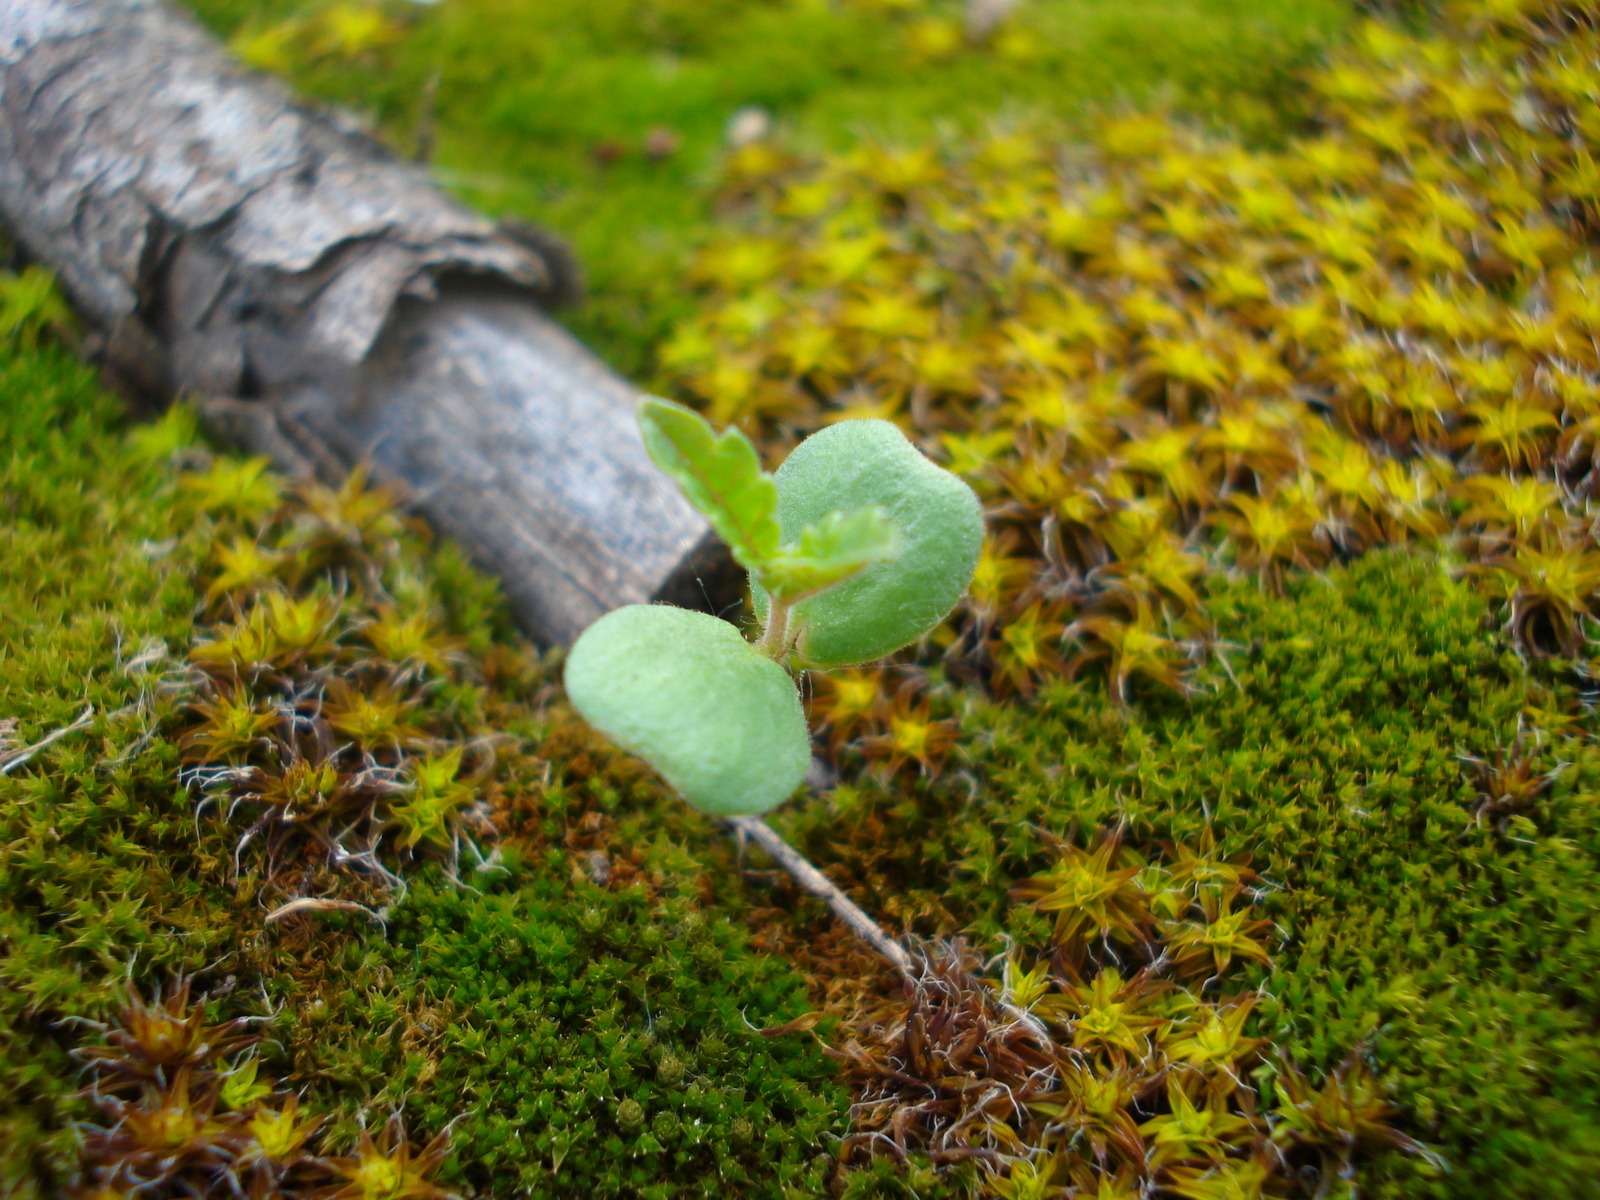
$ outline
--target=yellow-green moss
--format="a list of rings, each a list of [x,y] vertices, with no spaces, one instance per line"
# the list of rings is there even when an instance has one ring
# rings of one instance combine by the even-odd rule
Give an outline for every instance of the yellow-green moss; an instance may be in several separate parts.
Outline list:
[[[634,373],[647,369],[654,346],[694,304],[680,281],[691,251],[715,226],[711,181],[734,113],[754,105],[771,115],[774,145],[840,148],[868,138],[920,139],[940,128],[968,131],[1040,113],[1076,117],[1088,106],[1160,96],[1258,131],[1276,132],[1297,118],[1301,106],[1292,73],[1345,25],[1354,6],[1347,0],[1046,0],[1019,5],[989,36],[965,37],[962,0],[460,0],[432,7],[364,0],[193,0],[192,6],[250,63],[284,74],[303,90],[370,118],[399,152],[413,152],[429,96],[433,96],[433,150],[439,178],[491,212],[534,222],[572,242],[589,281],[591,299],[570,318],[613,365]]]
[[[707,254],[698,275],[714,305],[668,346],[667,365],[684,387],[783,440],[840,401],[907,420],[985,489],[1002,519],[963,625],[899,677],[861,673],[816,682],[840,786],[777,819],[891,928],[966,936],[1042,984],[1041,1007],[1070,1013],[1074,916],[1036,903],[1065,852],[1119,827],[1129,854],[1160,864],[1212,832],[1218,857],[1254,856],[1249,935],[1232,969],[1259,994],[1248,1034],[1271,1041],[1246,1083],[1267,1108],[1305,1098],[1285,1060],[1319,1084],[1353,1053],[1372,1065],[1404,1132],[1440,1148],[1450,1171],[1364,1143],[1355,1181],[1382,1197],[1584,1194],[1599,1169],[1600,775],[1586,675],[1536,661],[1542,651],[1586,657],[1594,549],[1581,513],[1593,420],[1592,227],[1592,17],[1583,6],[1512,2],[1468,6],[1451,41],[1368,30],[1358,55],[1320,77],[1322,134],[1268,155],[1142,117],[1112,121],[1082,159],[1039,137],[990,139],[968,156],[922,151],[841,158],[804,179],[767,148],[735,159],[729,198],[767,204],[764,227]],[[498,1195],[521,1187],[611,1195],[820,1193],[847,1099],[811,1042],[753,1034],[827,1002],[834,1040],[871,1030],[870,975],[810,903],[741,876],[711,827],[572,721],[540,658],[511,639],[494,588],[363,490],[294,492],[254,465],[189,451],[181,418],[127,440],[85,372],[48,349],[8,357],[0,373],[0,716],[18,745],[95,716],[0,782],[0,1184],[53,1195],[72,1174],[73,1015],[106,1016],[131,958],[136,979],[195,971],[222,991],[210,1019],[276,1009],[268,1068],[309,1089],[337,1147],[355,1142],[358,1114],[399,1106],[424,1136],[461,1116],[451,1180]],[[296,756],[272,712],[286,705],[365,747],[387,783],[319,832],[365,854],[350,862],[297,829],[240,839],[278,800]],[[1321,577],[1297,569],[1443,530],[1500,581],[1528,668],[1490,626],[1484,599],[1429,557],[1375,556]],[[1019,1198],[1095,1174],[1094,1155],[1038,1129],[989,1188]],[[853,1196],[967,1188],[978,1174],[876,1165],[835,1182]],[[1130,1147],[1120,1173],[1205,1195],[1205,1157],[1140,1166]],[[265,914],[298,893],[387,909],[387,923],[314,908],[263,927]],[[744,921],[803,965],[812,991],[753,951]],[[1274,591],[1211,577],[1202,550],[1215,544]],[[1204,944],[1194,910],[1173,910],[1166,945]],[[1159,617],[1201,610],[1210,651]],[[1482,170],[1437,148],[1471,145],[1500,157]],[[218,731],[218,704],[272,720]],[[1162,689],[1193,649],[1192,697]],[[1111,938],[1103,952],[1132,970],[1141,950]],[[236,634],[271,635],[271,652],[241,654]],[[1317,1186],[1273,1164],[1276,1192]],[[331,770],[360,774],[342,745]],[[1109,684],[1081,668],[1109,658]]]
[[[241,906],[224,882],[225,843],[193,820],[190,803],[174,787],[178,750],[158,734],[174,705],[162,686],[190,637],[196,545],[173,535],[169,514],[171,474],[163,456],[144,452],[109,428],[117,409],[87,369],[58,349],[0,353],[0,718],[18,722],[7,731],[14,752],[92,713],[88,724],[0,776],[0,1113],[0,1184],[22,1195],[54,1195],[75,1164],[64,1120],[87,1111],[70,1098],[78,1083],[66,1050],[79,1036],[62,1018],[108,1016],[125,971],[176,973],[239,960]]]
[[[980,491],[992,533],[963,616],[935,639],[949,661],[1004,694],[1095,663],[1121,691],[1132,677],[1172,681],[1205,627],[1202,576],[1218,560],[1274,589],[1284,574],[1398,543],[1442,544],[1471,561],[1480,586],[1506,601],[1504,613],[1523,651],[1583,660],[1600,574],[1590,523],[1600,412],[1600,279],[1593,252],[1600,191],[1595,12],[1588,4],[1520,2],[1455,5],[1441,27],[1414,35],[1374,21],[1310,80],[1316,129],[1270,152],[1148,112],[1108,115],[1085,145],[1059,127],[793,162],[754,152],[731,157],[725,193],[734,217],[693,269],[705,303],[661,349],[663,385],[764,437],[774,457],[816,426],[850,415],[892,418]]]

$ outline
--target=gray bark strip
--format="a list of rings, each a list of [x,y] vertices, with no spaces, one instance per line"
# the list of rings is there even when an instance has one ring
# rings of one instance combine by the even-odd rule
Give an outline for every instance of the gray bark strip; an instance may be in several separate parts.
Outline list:
[[[126,384],[150,395],[194,394],[213,424],[290,471],[336,477],[361,460],[407,488],[418,511],[502,579],[522,625],[547,640],[566,643],[605,610],[658,597],[699,604],[695,577],[727,576],[703,521],[647,459],[633,422],[637,393],[540,312],[538,303],[568,286],[560,261],[441,194],[420,170],[294,103],[278,86],[231,63],[207,33],[159,0],[0,0],[0,216],[28,255],[56,269],[70,295],[97,330],[98,354]]]

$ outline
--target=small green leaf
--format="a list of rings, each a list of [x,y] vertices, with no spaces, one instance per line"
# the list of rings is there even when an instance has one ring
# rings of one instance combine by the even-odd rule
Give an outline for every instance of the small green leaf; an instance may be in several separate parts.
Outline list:
[[[708,517],[719,536],[727,543],[737,562],[748,570],[760,572],[778,552],[781,534],[776,514],[777,492],[772,477],[763,472],[755,449],[742,432],[730,427],[718,436],[704,419],[687,408],[656,398],[647,398],[639,404],[638,419],[645,446],[653,461],[677,482],[690,503]]]
[[[802,530],[795,545],[783,548],[764,571],[759,572],[761,585],[783,603],[793,604],[852,577],[869,565],[893,559],[901,552],[901,539],[886,510],[876,505],[847,513],[836,511]]]
[[[582,633],[565,660],[564,681],[570,702],[589,724],[623,749],[644,759],[689,803],[714,817],[762,813],[789,798],[803,781],[811,761],[810,739],[795,682],[781,665],[745,641],[735,626],[707,614],[657,604],[624,606],[603,616]]]
[[[784,535],[794,537],[838,510],[882,509],[899,534],[901,551],[889,560],[870,563],[849,578],[793,604],[787,631],[803,664],[823,668],[873,661],[917,639],[938,625],[960,599],[971,580],[982,544],[983,522],[977,495],[960,479],[928,460],[892,423],[874,419],[850,419],[829,426],[802,441],[773,475],[779,494],[778,519]],[[757,617],[767,617],[769,596],[760,572],[751,571],[752,598]]]
[[[193,405],[181,399],[170,404],[162,416],[153,421],[135,426],[128,435],[128,444],[135,455],[141,459],[164,460],[196,444],[200,439],[198,414]]]
[[[231,516],[247,522],[263,520],[279,507],[283,500],[284,481],[272,472],[269,460],[263,457],[243,459],[219,456],[205,473],[189,473],[180,477],[178,487],[188,506],[200,512],[218,516]]]

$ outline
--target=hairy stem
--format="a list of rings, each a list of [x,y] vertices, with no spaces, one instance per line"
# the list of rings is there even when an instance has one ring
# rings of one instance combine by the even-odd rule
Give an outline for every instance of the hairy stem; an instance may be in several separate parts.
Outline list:
[[[905,977],[914,978],[915,966],[908,952],[896,942],[869,916],[849,899],[843,892],[760,818],[755,816],[729,818],[729,825],[757,843],[794,878],[802,888],[827,903],[831,911],[859,937],[890,963]]]
[[[766,626],[757,645],[765,653],[771,657],[781,661],[789,650],[789,620],[790,604],[780,602],[774,597],[769,596]]]

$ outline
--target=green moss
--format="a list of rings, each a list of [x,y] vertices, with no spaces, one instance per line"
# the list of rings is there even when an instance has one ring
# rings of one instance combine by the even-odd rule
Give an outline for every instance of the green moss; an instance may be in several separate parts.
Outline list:
[[[109,429],[117,404],[96,386],[93,373],[56,349],[0,355],[0,711],[18,724],[9,737],[27,746],[93,712],[91,722],[0,777],[0,1191],[50,1195],[72,1167],[71,1139],[62,1122],[84,1110],[73,1098],[76,1068],[65,1053],[78,1035],[61,1018],[107,1016],[125,971],[194,971],[236,952],[240,901],[222,881],[223,845],[210,830],[196,828],[187,799],[174,787],[176,747],[151,735],[173,707],[159,684],[190,635],[192,545],[170,537],[170,470]]]
[[[175,492],[169,454],[182,428],[126,442],[88,373],[51,351],[8,357],[0,376],[0,711],[20,744],[67,726],[89,705],[96,719],[0,781],[0,1190],[57,1195],[71,1173],[77,1031],[63,1017],[107,1015],[130,959],[137,978],[201,969],[240,976],[239,1012],[262,993],[279,1014],[268,1064],[337,1115],[332,1142],[349,1146],[361,1115],[400,1107],[423,1138],[458,1118],[451,1181],[482,1192],[661,1196],[818,1194],[847,1100],[806,1036],[759,1037],[809,1006],[796,977],[751,949],[738,919],[785,931],[821,992],[849,969],[825,918],[743,879],[711,826],[573,725],[541,668],[512,638],[498,591],[452,552],[407,534],[385,579],[463,640],[472,669],[429,678],[418,716],[442,743],[505,734],[482,781],[506,870],[442,878],[436,853],[381,927],[326,914],[262,928],[268,886],[251,851],[238,887],[227,883],[238,823],[227,829],[178,788],[175,695],[160,685],[184,657],[220,534],[260,535],[245,521],[193,517],[197,491]],[[1329,575],[1289,578],[1283,598],[1216,581],[1207,596],[1220,641],[1191,698],[1133,685],[1127,710],[1095,683],[1046,682],[1033,702],[998,705],[945,685],[936,664],[885,718],[953,732],[943,757],[897,751],[893,726],[877,740],[879,771],[846,745],[840,788],[777,818],[821,865],[892,926],[968,937],[1027,966],[1050,950],[1053,923],[1012,891],[1054,861],[1041,829],[1083,843],[1112,825],[1144,853],[1215,830],[1218,856],[1253,855],[1274,965],[1240,964],[1241,983],[1262,990],[1253,1028],[1316,1078],[1355,1049],[1367,1053],[1412,1134],[1442,1150],[1450,1172],[1392,1153],[1364,1163],[1358,1183],[1384,1197],[1587,1195],[1600,1165],[1600,762],[1592,712],[1511,656],[1480,600],[1428,558],[1382,555]],[[352,59],[292,62],[298,80],[320,94],[374,109],[397,144],[409,139],[423,80],[440,72],[441,169],[480,204],[533,217],[573,236],[605,298],[577,320],[625,368],[691,303],[679,276],[683,248],[707,226],[705,177],[734,108],[765,103],[810,147],[846,143],[861,112],[875,131],[920,138],[940,118],[970,129],[1005,104],[1068,114],[1087,97],[1237,88],[1269,95],[1279,69],[1338,23],[1342,5],[1036,4],[1019,17],[1045,52],[997,71],[998,44],[931,63],[902,54],[920,17],[857,5],[637,3],[536,7],[469,0],[416,13],[398,42]],[[1529,771],[1565,766],[1549,793],[1507,822],[1483,821],[1470,763],[1512,743],[1519,715],[1544,726]],[[846,1195],[930,1194],[944,1184],[877,1164],[846,1182]],[[677,154],[651,161],[639,146],[656,123],[685,137]],[[354,607],[337,633],[342,654],[364,643]],[[224,27],[247,14],[234,0],[200,5]],[[332,575],[314,572],[285,586],[326,595]],[[591,151],[612,141],[624,154],[607,167]],[[905,782],[911,761],[942,778]]]
[[[294,493],[256,467],[190,448],[183,414],[126,435],[91,372],[52,349],[0,357],[0,719],[0,760],[93,709],[94,720],[0,777],[0,1190],[21,1196],[60,1195],[79,1171],[73,1122],[93,1116],[72,1051],[86,1036],[71,1018],[110,1019],[122,1005],[125,978],[149,991],[184,973],[232,998],[212,1002],[214,1019],[276,1012],[264,1063],[336,1115],[326,1146],[346,1151],[391,1108],[403,1108],[418,1144],[456,1120],[454,1181],[490,1195],[547,1184],[578,1195],[705,1195],[734,1180],[749,1196],[818,1190],[824,1134],[843,1131],[846,1097],[817,1047],[803,1033],[768,1040],[753,1029],[784,1023],[805,1007],[798,975],[749,949],[739,931],[669,893],[700,893],[706,823],[575,729],[564,707],[549,713],[538,656],[509,636],[502,597],[450,547],[436,548],[368,494]],[[305,648],[249,684],[265,694],[304,657],[339,677],[329,687],[384,688],[373,647],[449,657],[428,672],[412,718],[430,731],[430,763],[455,765],[449,747],[471,742],[481,768],[445,786],[452,813],[470,792],[504,826],[498,870],[420,881],[403,897],[289,842],[241,841],[251,806],[201,805],[178,779],[206,751],[193,739],[210,685],[186,663],[264,595],[283,637],[294,612],[312,613],[334,574],[348,579],[336,619]],[[387,929],[320,916],[264,925],[289,886],[393,907]],[[449,856],[378,824],[379,855],[408,875]],[[238,538],[296,548],[276,559],[277,583],[248,572]],[[440,617],[421,642],[373,613],[394,602]],[[575,883],[594,856],[616,851],[613,892]],[[619,847],[611,809],[629,807],[638,833]],[[205,595],[222,567],[252,581]],[[491,855],[497,835],[478,816],[472,834]],[[422,666],[408,659],[392,669],[415,681]]]
[[[68,1120],[82,1114],[66,1016],[106,1016],[130,959],[139,978],[203,969],[255,981],[279,1013],[266,1066],[310,1087],[315,1106],[337,1112],[332,1145],[351,1143],[358,1115],[400,1107],[423,1139],[458,1117],[451,1181],[495,1195],[525,1189],[602,1195],[815,1194],[824,1184],[819,1152],[848,1127],[832,1068],[806,1036],[760,1037],[809,1006],[787,966],[753,953],[734,920],[765,895],[737,882],[728,853],[703,821],[576,730],[561,707],[539,708],[540,676],[492,633],[504,614],[496,592],[452,554],[407,541],[392,569],[436,598],[482,674],[442,681],[426,710],[454,738],[494,724],[535,751],[507,747],[487,793],[504,818],[503,871],[415,878],[384,929],[335,916],[264,931],[252,858],[239,887],[226,884],[233,837],[178,789],[173,701],[158,684],[189,639],[217,527],[202,519],[174,540],[174,512],[191,511],[204,486],[175,487],[166,451],[182,439],[181,422],[127,440],[88,373],[50,350],[1,363],[0,710],[21,718],[13,739],[32,742],[93,705],[97,720],[0,780],[0,1142],[6,1187],[51,1195],[73,1169]],[[994,705],[934,687],[935,715],[960,717],[961,743],[941,782],[884,787],[846,767],[847,785],[780,818],[870,909],[925,932],[966,930],[984,946],[1011,937],[1020,962],[1047,950],[1051,925],[1010,890],[1054,861],[1040,829],[1077,839],[1119,822],[1137,847],[1216,831],[1219,857],[1250,853],[1267,883],[1257,903],[1277,924],[1272,970],[1246,965],[1241,983],[1263,989],[1256,1028],[1314,1076],[1365,1046],[1411,1133],[1440,1148],[1453,1169],[1435,1176],[1424,1160],[1382,1155],[1362,1168],[1364,1185],[1386,1197],[1580,1194],[1600,1164],[1600,930],[1600,756],[1577,698],[1529,674],[1485,621],[1484,601],[1429,559],[1384,554],[1330,575],[1294,578],[1282,599],[1220,580],[1211,589],[1220,650],[1190,699],[1134,688],[1132,712],[1118,710],[1098,682],[1049,684],[1033,704]],[[1530,770],[1568,763],[1547,795],[1502,828],[1473,820],[1480,799],[1461,754],[1487,759],[1513,739],[1519,714],[1545,724]],[[584,881],[596,853],[645,885],[602,890]],[[861,1195],[894,1187],[876,1171],[849,1184]],[[810,908],[779,918],[803,935]]]
[[[1390,1095],[1408,1110],[1401,1127],[1442,1150],[1453,1170],[1436,1177],[1424,1160],[1382,1156],[1364,1174],[1375,1195],[1412,1197],[1583,1195],[1600,1166],[1600,759],[1588,714],[1568,736],[1549,735],[1533,755],[1542,769],[1569,764],[1538,809],[1504,836],[1473,820],[1478,797],[1459,757],[1511,743],[1519,713],[1571,703],[1535,683],[1484,622],[1484,602],[1426,558],[1381,554],[1329,575],[1299,578],[1281,600],[1242,584],[1217,587],[1218,661],[1201,672],[1197,696],[1141,695],[1135,713],[1120,714],[1099,683],[1050,685],[1034,705],[974,706],[963,721],[968,757],[957,783],[884,795],[853,787],[791,818],[794,834],[874,888],[867,907],[901,911],[925,928],[965,924],[988,942],[1013,937],[1026,963],[1049,948],[1050,925],[1009,893],[1012,885],[1053,861],[1040,829],[1085,842],[1093,830],[1124,824],[1128,843],[1149,848],[1215,830],[1218,858],[1249,853],[1267,882],[1258,903],[1279,928],[1271,972],[1252,966],[1243,981],[1263,989],[1257,1032],[1317,1074],[1354,1048],[1367,1046]]]
[[[347,937],[317,972],[282,994],[288,1005],[282,1036],[293,1045],[297,1075],[317,1080],[316,1094],[330,1105],[405,1105],[415,1124],[433,1130],[456,1118],[457,1161],[447,1180],[478,1195],[686,1196],[816,1194],[829,1138],[844,1133],[846,1098],[820,1049],[804,1034],[770,1038],[760,1033],[804,1012],[805,996],[784,964],[753,955],[728,919],[681,902],[653,905],[641,889],[570,888],[564,854],[546,861],[517,863],[509,874],[469,890],[437,879],[415,884],[386,932]]]

